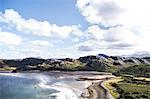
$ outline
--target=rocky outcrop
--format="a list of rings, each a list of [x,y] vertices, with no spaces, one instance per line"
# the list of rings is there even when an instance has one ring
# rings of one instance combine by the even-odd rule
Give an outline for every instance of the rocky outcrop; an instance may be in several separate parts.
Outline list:
[[[44,59],[34,58],[24,58],[26,59],[18,60],[20,59],[16,60],[4,60],[4,63],[10,66],[18,67],[31,65],[32,66],[38,65],[43,63],[44,62],[46,61]]]
[[[83,63],[86,63],[92,60],[96,60],[100,59],[96,56],[87,56],[83,57],[79,57],[81,58],[77,59]]]
[[[5,60],[0,59],[0,68],[2,68],[8,66],[8,65],[3,62]]]

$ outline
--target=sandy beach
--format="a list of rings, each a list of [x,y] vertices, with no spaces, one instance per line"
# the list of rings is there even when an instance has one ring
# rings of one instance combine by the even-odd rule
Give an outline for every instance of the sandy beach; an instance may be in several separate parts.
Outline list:
[[[57,75],[58,79],[65,79],[60,82],[56,82],[55,84],[51,85],[51,88],[53,88],[61,92],[56,93],[52,94],[58,98],[55,99],[69,99],[70,96],[71,98],[72,99],[113,99],[112,97],[107,95],[106,92],[109,93],[108,90],[107,91],[102,83],[103,81],[108,79],[114,77],[113,75],[105,73],[91,72],[58,72]],[[66,80],[67,79],[69,80]],[[70,80],[71,79],[73,80]]]
[[[51,71],[53,72],[49,72],[31,73],[0,73],[0,75],[20,77],[23,78],[27,78],[34,79],[32,78],[39,80],[39,83],[33,86],[37,87],[35,88],[39,87],[44,88],[57,90],[58,92],[52,94],[49,96],[56,97],[53,99],[113,99],[111,98],[103,98],[106,97],[105,89],[103,85],[102,84],[103,81],[110,78],[114,77],[114,76],[108,73],[92,72],[67,72]],[[32,77],[31,77],[27,75],[32,75]]]

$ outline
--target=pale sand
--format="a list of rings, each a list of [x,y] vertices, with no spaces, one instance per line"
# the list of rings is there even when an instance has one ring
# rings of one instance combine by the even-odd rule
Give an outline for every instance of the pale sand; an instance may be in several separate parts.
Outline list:
[[[56,96],[57,98],[55,99],[90,99],[88,98],[92,99],[96,99],[94,98],[90,98],[90,94],[88,88],[90,86],[94,83],[92,82],[98,82],[102,81],[104,78],[115,77],[112,75],[87,75],[81,74],[83,75],[77,74],[79,75],[68,75],[68,74],[64,76],[63,74],[57,78],[62,80],[58,82],[53,83],[55,84],[50,85],[46,85],[45,87],[55,89],[59,91],[60,91],[60,92],[52,94],[52,96]],[[80,78],[86,78],[91,79],[93,80],[83,81],[79,81],[75,79],[79,79]],[[93,93],[94,96],[100,94],[98,93]],[[70,80],[70,79],[74,79],[75,80]],[[94,79],[98,79],[99,80],[94,80]]]
[[[66,72],[68,73],[64,72],[60,73],[61,72],[57,73],[55,72],[50,75],[50,76],[58,74],[57,75],[56,77],[58,81],[53,84],[50,85],[46,83],[49,79],[48,80],[48,75],[45,75],[45,74],[41,76],[38,75],[38,79],[42,82],[38,84],[39,87],[50,88],[55,89],[59,91],[58,93],[51,94],[51,96],[56,96],[57,98],[55,99],[89,99],[90,95],[88,90],[86,89],[91,85],[92,85],[93,82],[99,82],[103,80],[105,78],[114,77],[113,75],[105,74],[107,75],[103,74],[105,75],[100,75],[96,72],[85,72],[87,73],[81,72]],[[17,76],[22,77],[26,77],[20,73],[2,73],[2,75]],[[77,81],[79,80],[76,80],[80,78],[86,78],[91,79],[93,80],[83,81]],[[86,98],[84,98],[80,96],[88,97]],[[95,95],[100,93],[94,93]],[[94,79],[98,79],[99,80],[94,80]]]

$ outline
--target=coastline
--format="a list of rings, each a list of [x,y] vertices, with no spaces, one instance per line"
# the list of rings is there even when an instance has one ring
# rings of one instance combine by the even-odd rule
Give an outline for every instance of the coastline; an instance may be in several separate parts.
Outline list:
[[[103,84],[105,77],[108,79],[112,78],[113,77],[108,78],[108,74],[107,76],[104,77],[104,75],[101,79],[100,77],[98,81],[96,77],[96,80],[94,80],[95,78],[94,76],[93,80],[86,80],[82,80],[83,84],[80,83],[82,82],[78,80],[75,82],[66,84],[62,83],[58,83],[53,86],[55,88],[60,91],[60,93],[56,93],[52,94],[55,95],[59,98],[57,99],[64,99],[66,98],[61,98],[63,97],[65,97],[60,95],[63,95],[65,93],[63,92],[70,94],[70,97],[72,97],[72,99],[114,99],[111,95],[110,93]],[[78,82],[79,84],[76,83]],[[89,78],[91,79],[91,77]],[[62,96],[60,97],[58,96]]]
[[[102,94],[105,90],[106,92],[105,88],[102,83],[103,81],[111,78],[114,77],[114,76],[109,73],[102,72],[84,71],[69,72],[63,71],[52,71],[50,72],[34,72],[40,74],[40,73],[45,75],[45,73],[47,77],[54,76],[58,79],[63,81],[57,81],[57,83],[50,85],[45,82],[40,81],[42,82],[39,85],[40,87],[49,88],[55,89],[59,91],[60,92],[52,94],[53,96],[57,96],[57,99],[70,99],[64,97],[75,97],[71,99],[114,99],[112,98],[100,98],[106,96],[106,94]],[[18,72],[20,73],[12,73],[16,75],[17,75],[22,73]],[[11,75],[10,71],[8,74],[9,75]],[[26,72],[25,74],[28,73],[32,73],[30,72]],[[4,72],[1,74],[5,73],[7,72]],[[101,92],[99,91],[97,90],[101,90]],[[66,95],[66,96],[64,95],[65,93]],[[69,80],[72,79],[71,81]],[[24,71],[23,73],[24,74]],[[67,96],[68,95],[70,96]]]
[[[114,99],[114,98],[110,93],[110,92],[106,87],[105,85],[104,87],[104,83],[103,85],[104,81],[99,81],[97,82],[93,82],[88,88],[89,94],[90,94],[88,99]]]
[[[79,85],[78,87],[75,87],[75,83],[71,85],[70,83],[70,89],[76,89],[80,91],[73,91],[79,96],[77,97],[81,97],[78,99],[114,99],[113,96],[112,97],[109,91],[103,84],[103,82],[110,79],[116,77],[112,75],[106,73],[106,74],[105,76],[103,72],[102,74],[104,75],[94,74],[90,75],[90,74],[88,71],[86,75],[85,74],[84,76],[82,71],[82,75],[78,72],[74,73],[76,72],[71,72],[71,77],[72,76],[73,76],[77,73],[79,73],[75,76],[79,75],[78,76],[76,80],[78,81],[87,82],[89,83],[84,83],[84,87]],[[70,75],[70,72],[65,72],[65,74],[69,75],[67,74],[69,73]],[[99,91],[100,90],[102,91]]]
[[[0,73],[12,73],[12,70],[0,70]]]
[[[111,95],[110,91],[104,84],[105,81],[104,80],[101,84],[101,85],[104,89],[106,92],[106,98],[109,99],[113,99],[115,98]]]

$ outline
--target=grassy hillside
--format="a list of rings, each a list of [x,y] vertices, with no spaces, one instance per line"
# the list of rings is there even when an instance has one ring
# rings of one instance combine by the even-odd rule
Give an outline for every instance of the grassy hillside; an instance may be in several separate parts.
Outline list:
[[[121,75],[125,74],[137,76],[146,77],[150,77],[150,65],[136,65],[132,66],[129,66],[131,67],[124,68],[113,74],[117,75]]]
[[[147,81],[147,78],[142,78],[142,79],[138,77],[134,78],[136,77],[128,76],[122,76],[124,77],[119,78],[121,77],[114,78],[104,82],[105,86],[109,89],[111,93],[114,97],[116,99],[150,99],[150,88],[149,83],[150,85],[150,80],[148,79]]]
[[[100,54],[96,56],[93,55],[81,57],[77,59],[68,58],[56,59],[50,59],[32,58],[19,59],[13,60],[14,59],[9,60],[5,59],[4,60],[0,60],[0,68],[9,67],[13,67],[17,68],[16,71],[28,71],[32,70],[47,71],[54,70],[71,71],[79,71],[77,70],[84,71],[94,71],[105,72],[109,72],[114,73],[119,75],[122,74],[129,74],[137,76],[148,76],[150,75],[149,71],[149,65],[145,65],[148,64],[150,64],[150,58],[143,58],[127,57],[113,56],[109,56],[101,54]],[[136,66],[133,66],[134,65]]]

